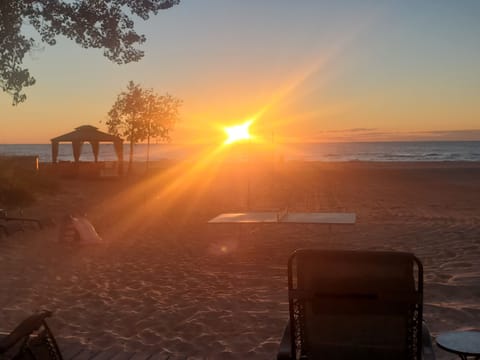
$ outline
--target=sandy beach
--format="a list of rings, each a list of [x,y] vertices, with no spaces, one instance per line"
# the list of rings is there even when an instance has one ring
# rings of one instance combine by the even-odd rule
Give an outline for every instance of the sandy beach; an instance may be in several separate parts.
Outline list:
[[[166,168],[145,179],[107,180],[62,180],[59,194],[41,196],[35,205],[23,211],[25,215],[52,218],[57,225],[40,231],[33,229],[0,239],[0,284],[1,330],[8,330],[33,311],[46,308],[56,311],[50,326],[61,341],[77,341],[92,349],[120,349],[131,352],[147,351],[176,358],[261,359],[274,358],[288,315],[286,263],[290,254],[297,248],[379,249],[409,251],[421,259],[425,267],[424,316],[434,336],[445,330],[480,329],[480,164],[455,162],[423,163],[324,163],[291,162],[270,169],[260,165],[250,169],[221,165],[200,169],[191,164]],[[223,212],[245,211],[248,205],[255,210],[278,209],[288,205],[290,211],[356,212],[357,224],[353,226],[334,226],[331,232],[326,226],[275,224],[257,226],[207,225],[209,219]],[[103,244],[85,245],[73,242],[58,242],[58,222],[67,213],[86,213],[104,240]],[[436,349],[438,359],[451,359],[455,356]]]

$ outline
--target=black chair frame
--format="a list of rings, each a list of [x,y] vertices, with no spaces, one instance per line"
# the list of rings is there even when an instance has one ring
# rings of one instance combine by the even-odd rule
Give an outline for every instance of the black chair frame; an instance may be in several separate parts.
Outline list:
[[[309,354],[308,343],[308,334],[304,326],[305,322],[305,310],[306,302],[311,301],[316,298],[326,298],[334,301],[338,298],[348,298],[364,300],[376,297],[376,294],[366,293],[354,293],[342,294],[330,293],[328,289],[319,291],[306,291],[297,287],[296,260],[300,255],[310,254],[324,259],[328,258],[332,259],[350,257],[354,259],[361,257],[363,261],[375,260],[381,257],[402,257],[407,261],[411,262],[413,268],[417,269],[416,273],[413,273],[416,283],[415,295],[401,300],[396,294],[389,298],[383,297],[382,301],[395,303],[402,302],[402,306],[408,306],[408,333],[405,346],[408,351],[408,359],[422,359],[422,335],[425,339],[425,331],[427,331],[426,341],[429,342],[428,329],[422,325],[423,307],[423,267],[421,261],[412,254],[408,253],[371,251],[349,251],[331,250],[299,249],[292,254],[288,262],[288,279],[290,320],[283,337],[290,336],[288,358],[295,359],[307,359]],[[283,341],[279,355],[287,350]]]

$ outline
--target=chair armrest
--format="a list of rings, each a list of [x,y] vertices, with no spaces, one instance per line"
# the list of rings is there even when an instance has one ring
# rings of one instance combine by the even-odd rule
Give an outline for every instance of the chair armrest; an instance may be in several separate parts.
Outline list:
[[[291,341],[290,326],[290,322],[288,322],[286,327],[285,328],[281,342],[279,348],[277,355],[277,360],[290,360],[292,359],[291,350]]]
[[[435,354],[433,349],[431,335],[429,330],[425,322],[423,322],[422,325],[422,359],[425,360],[435,360]]]
[[[9,349],[22,339],[39,329],[42,325],[47,317],[51,317],[52,313],[48,311],[44,311],[30,316],[24,320],[9,334],[0,341],[0,354],[3,353]]]

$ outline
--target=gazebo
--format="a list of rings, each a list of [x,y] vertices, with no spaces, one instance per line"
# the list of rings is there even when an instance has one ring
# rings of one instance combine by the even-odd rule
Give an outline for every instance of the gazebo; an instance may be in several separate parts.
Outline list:
[[[112,142],[120,165],[120,168],[123,163],[123,141],[120,137],[109,134],[98,130],[98,128],[90,125],[84,125],[74,129],[74,131],[51,139],[52,149],[52,163],[57,163],[59,142],[71,142],[72,144],[74,160],[77,164],[79,162],[83,143],[88,141],[91,145],[94,157],[94,161],[98,163],[99,147],[100,142]]]

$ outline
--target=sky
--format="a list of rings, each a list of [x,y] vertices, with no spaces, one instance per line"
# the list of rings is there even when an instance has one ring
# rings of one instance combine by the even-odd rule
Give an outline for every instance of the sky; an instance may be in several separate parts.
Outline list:
[[[167,92],[182,99],[181,118],[172,134],[173,143],[206,143],[218,141],[223,137],[222,127],[254,119],[251,131],[266,138],[274,134],[277,140],[287,142],[336,141],[480,140],[480,0],[404,0],[388,1],[306,0],[295,2],[284,0],[182,0],[180,4],[151,18],[146,22],[136,19],[137,31],[146,35],[147,41],[141,46],[146,56],[137,63],[118,65],[103,57],[101,50],[83,48],[61,37],[55,46],[44,45],[25,57],[24,62],[38,83],[26,89],[27,102],[12,107],[9,95],[0,92],[0,143],[48,143],[51,138],[70,131],[81,125],[90,124],[104,130],[108,112],[118,95],[131,80],[160,94]]]

